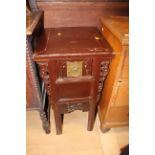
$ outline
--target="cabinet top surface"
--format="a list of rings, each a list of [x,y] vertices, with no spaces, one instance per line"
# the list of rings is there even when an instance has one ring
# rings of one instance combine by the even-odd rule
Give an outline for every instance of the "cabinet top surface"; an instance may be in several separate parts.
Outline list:
[[[109,29],[120,41],[123,45],[128,45],[129,43],[129,17],[127,16],[106,16],[101,18],[101,23]]]
[[[113,54],[112,49],[105,39],[102,36],[100,32],[97,28],[93,27],[68,27],[66,28],[55,28],[45,29],[45,30],[39,39],[37,44],[38,44],[34,54],[34,58],[37,57],[46,57],[65,56],[69,55],[67,56],[73,55],[71,56],[84,55],[96,55],[100,54],[105,55],[111,55]]]

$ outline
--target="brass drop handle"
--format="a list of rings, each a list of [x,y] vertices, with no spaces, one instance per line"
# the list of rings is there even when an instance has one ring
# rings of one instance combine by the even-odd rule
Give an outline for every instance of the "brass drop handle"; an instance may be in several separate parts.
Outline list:
[[[117,81],[120,83],[122,83],[122,80]]]
[[[117,86],[120,86],[121,85],[123,81],[122,80],[118,80],[117,82]]]

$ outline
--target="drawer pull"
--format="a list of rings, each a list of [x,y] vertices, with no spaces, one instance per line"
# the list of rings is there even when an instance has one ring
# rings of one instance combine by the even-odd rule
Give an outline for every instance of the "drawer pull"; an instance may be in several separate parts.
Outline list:
[[[120,80],[117,82],[121,83],[124,81]]]

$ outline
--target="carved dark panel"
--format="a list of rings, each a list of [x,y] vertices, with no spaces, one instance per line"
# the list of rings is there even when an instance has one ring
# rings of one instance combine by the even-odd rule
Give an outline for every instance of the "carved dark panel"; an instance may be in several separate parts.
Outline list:
[[[46,63],[43,63],[39,64],[40,71],[40,75],[43,80],[44,81],[46,90],[48,95],[51,95],[50,81],[49,77],[48,68],[48,64]]]
[[[63,104],[59,105],[59,109],[60,113],[70,113],[76,110],[82,110],[84,113],[84,111],[88,111],[89,107],[89,103],[88,102],[86,103],[71,103]]]
[[[98,92],[97,101],[99,101],[101,93],[103,88],[104,80],[105,80],[107,75],[108,75],[109,65],[109,61],[103,61],[102,63],[101,61],[100,68],[100,78],[98,86]]]

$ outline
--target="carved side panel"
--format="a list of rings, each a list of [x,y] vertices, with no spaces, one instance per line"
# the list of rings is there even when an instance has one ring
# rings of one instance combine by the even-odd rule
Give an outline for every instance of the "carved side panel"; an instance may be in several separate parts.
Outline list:
[[[105,80],[109,70],[109,61],[102,61],[100,65],[100,77],[98,86],[98,90],[97,103],[99,101],[103,87],[104,81]]]
[[[46,63],[42,63],[40,64],[39,65],[40,71],[40,75],[43,80],[44,81],[46,90],[48,95],[50,96],[51,94],[50,80],[49,75],[48,68],[48,64]]]

